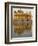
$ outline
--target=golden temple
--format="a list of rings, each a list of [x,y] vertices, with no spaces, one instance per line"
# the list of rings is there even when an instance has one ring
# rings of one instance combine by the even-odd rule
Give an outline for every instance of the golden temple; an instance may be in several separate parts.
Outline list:
[[[13,19],[14,25],[14,32],[17,32],[15,33],[20,34],[27,30],[31,30],[32,28],[32,16],[31,12],[27,13],[25,13],[21,10],[16,11],[18,12],[14,11],[14,21]]]

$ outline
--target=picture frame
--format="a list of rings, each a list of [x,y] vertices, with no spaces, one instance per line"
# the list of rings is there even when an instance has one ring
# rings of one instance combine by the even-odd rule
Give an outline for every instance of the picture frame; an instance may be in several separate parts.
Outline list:
[[[28,3],[24,3],[14,2],[5,2],[5,44],[9,44],[18,43],[26,43],[33,42],[37,42],[37,4]],[[24,18],[25,18],[25,19],[24,20]]]

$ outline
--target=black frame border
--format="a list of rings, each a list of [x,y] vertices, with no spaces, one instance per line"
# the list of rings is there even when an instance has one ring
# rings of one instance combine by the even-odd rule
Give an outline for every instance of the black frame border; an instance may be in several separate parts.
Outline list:
[[[37,4],[32,4],[33,3],[5,2],[5,44],[16,44],[16,43],[30,43],[30,42],[37,42]],[[34,41],[33,40],[32,41],[9,42],[9,4],[33,5],[33,6],[36,6],[36,39]],[[7,13],[7,19],[8,19],[7,21],[7,29],[6,29],[6,13]],[[6,30],[8,31],[6,32]],[[6,33],[7,33],[7,34]]]

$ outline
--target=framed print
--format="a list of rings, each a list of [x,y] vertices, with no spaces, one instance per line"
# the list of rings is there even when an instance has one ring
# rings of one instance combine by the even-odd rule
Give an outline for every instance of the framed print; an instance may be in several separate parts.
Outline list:
[[[23,43],[32,42],[36,42],[37,40],[37,4],[24,3],[20,3],[16,2],[18,3],[14,2],[6,2],[5,5],[5,43],[9,44],[14,43]]]

